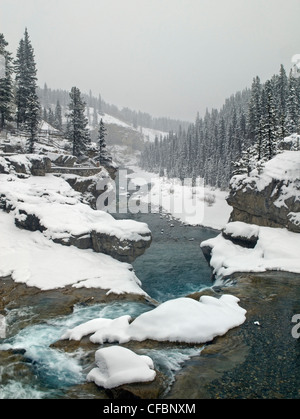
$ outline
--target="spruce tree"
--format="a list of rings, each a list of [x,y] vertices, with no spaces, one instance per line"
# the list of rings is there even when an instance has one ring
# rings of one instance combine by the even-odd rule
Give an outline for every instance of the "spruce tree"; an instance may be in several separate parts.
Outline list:
[[[297,80],[291,73],[289,77],[288,86],[287,110],[286,117],[286,122],[287,132],[290,134],[296,133],[297,131],[299,119],[299,113],[300,104],[297,95]]]
[[[90,137],[88,127],[87,129],[88,121],[85,115],[85,103],[82,98],[80,90],[76,86],[71,89],[70,95],[69,112],[67,115],[68,119],[67,130],[66,134],[67,138],[71,140],[73,144],[73,156],[80,157],[84,156],[87,149],[88,144],[90,144]]]
[[[257,137],[257,131],[259,126],[259,122],[261,117],[261,98],[262,88],[259,77],[257,77],[253,80],[251,92],[251,97],[249,105],[248,118],[248,135],[251,142],[256,141]]]
[[[58,100],[55,108],[54,121],[54,127],[60,131],[62,131],[62,109]]]
[[[3,34],[0,34],[0,57],[2,60],[3,69],[2,67],[2,73],[0,76],[0,128],[4,128],[7,121],[11,120],[12,108],[13,92],[12,71],[13,73],[12,62],[12,53],[8,52],[6,48],[8,44],[5,39]]]
[[[17,117],[17,125],[19,129],[23,125],[25,128],[33,125],[38,126],[39,114],[35,111],[39,106],[39,102],[37,94],[37,71],[35,61],[34,51],[26,27],[24,35],[24,39],[20,41],[17,53],[17,57],[15,62],[16,82],[16,95]],[[38,120],[33,123],[32,118],[35,116]],[[30,112],[34,112],[32,116],[30,116]],[[28,121],[30,117],[31,121]]]
[[[106,165],[106,164],[111,162],[112,160],[108,152],[106,147],[107,147],[105,138],[107,135],[107,131],[103,122],[103,119],[101,118],[99,126],[99,135],[98,139],[99,145],[99,164],[102,165]]]
[[[29,136],[27,142],[28,153],[34,153],[34,146],[38,139],[38,134],[40,122],[40,107],[35,93],[32,91],[27,99],[27,105],[25,115],[25,129]]]
[[[265,114],[263,121],[263,142],[264,156],[266,160],[270,160],[275,156],[277,152],[278,134],[278,128],[276,114],[276,107],[274,99],[274,94],[272,82],[269,79],[265,84],[266,103]]]
[[[288,89],[288,79],[283,65],[281,65],[279,75],[276,82],[276,86],[278,117],[279,134],[282,139],[286,137],[287,133],[287,129],[286,125],[287,119],[287,111]]]
[[[93,112],[93,119],[92,124],[94,128],[98,125],[98,114],[96,106],[95,105]]]

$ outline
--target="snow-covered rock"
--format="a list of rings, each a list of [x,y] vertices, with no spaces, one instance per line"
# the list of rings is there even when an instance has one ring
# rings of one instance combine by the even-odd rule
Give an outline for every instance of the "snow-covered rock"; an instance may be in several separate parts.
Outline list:
[[[125,384],[141,382],[149,382],[154,380],[156,376],[152,359],[148,356],[135,354],[134,352],[126,348],[119,346],[113,346],[100,349],[95,353],[95,360],[97,367],[92,369],[87,376],[87,380],[90,381],[95,382],[96,385],[109,389]]]
[[[253,171],[250,176],[244,175],[233,176],[230,185],[230,193],[227,201],[233,208],[230,219],[230,221],[238,221],[270,227],[283,227],[294,232],[300,232],[299,213],[300,215],[300,151],[284,151],[276,156],[265,164],[263,168],[262,173],[258,174],[257,169]]]
[[[109,293],[119,294],[130,293],[146,296],[146,294],[141,288],[141,283],[135,274],[130,264],[120,262],[107,255],[95,253],[91,250],[80,250],[73,246],[68,247],[57,244],[46,238],[40,231],[32,232],[20,229],[15,226],[13,214],[0,211],[0,278],[11,276],[16,283],[22,283],[30,287],[35,287],[45,291],[71,286],[75,288],[99,288]]]
[[[250,248],[254,248],[257,243],[258,239],[259,231],[259,226],[255,225],[248,224],[237,221],[229,223],[222,229],[222,233],[223,237],[230,240],[234,243],[244,247]]]
[[[232,233],[230,237],[226,237],[222,234],[214,238],[205,241],[201,243],[201,247],[213,270],[214,274],[217,279],[222,279],[231,275],[236,272],[264,272],[270,270],[274,270],[300,273],[300,235],[282,228],[262,227],[249,225],[245,223],[238,222],[228,223],[224,230]],[[257,241],[254,247],[243,247],[230,238],[233,237],[252,235],[254,231],[257,236]]]
[[[74,191],[64,179],[49,174],[43,178],[31,177],[27,179],[20,179],[11,175],[0,175],[1,193],[1,207],[7,211],[13,211],[16,226],[32,231],[40,231],[49,239],[68,246],[73,245],[80,248],[91,248],[95,251],[107,254],[121,261],[130,262],[143,253],[150,246],[152,238],[147,224],[129,220],[116,220],[109,214],[103,211],[92,210],[89,205],[82,203],[80,193]]]
[[[21,174],[39,176],[44,176],[50,170],[51,166],[51,162],[49,158],[45,156],[41,155],[33,154],[17,154],[8,156],[0,157],[0,173],[11,174],[9,173],[17,174]]]
[[[91,335],[90,339],[93,343],[118,342],[121,344],[131,340],[142,341],[149,339],[161,341],[197,343],[204,343],[212,340],[217,336],[223,335],[230,329],[238,326],[244,323],[246,311],[238,305],[239,299],[231,295],[222,295],[219,299],[208,296],[202,296],[199,301],[188,298],[180,298],[168,301],[163,303],[156,308],[137,317],[134,321],[130,323],[130,316],[123,316],[114,320],[106,319],[96,319],[83,324],[65,332],[61,339],[75,339],[79,340],[86,335]]]

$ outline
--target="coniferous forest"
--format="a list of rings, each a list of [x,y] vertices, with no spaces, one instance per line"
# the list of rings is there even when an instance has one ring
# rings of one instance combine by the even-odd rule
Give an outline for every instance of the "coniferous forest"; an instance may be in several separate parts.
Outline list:
[[[239,92],[227,99],[220,110],[207,110],[204,117],[200,118],[198,113],[195,123],[190,125],[186,130],[181,128],[176,132],[170,132],[166,138],[156,138],[155,143],[148,143],[141,157],[141,166],[146,170],[170,177],[185,178],[204,178],[205,184],[226,189],[232,174],[249,173],[253,168],[258,167],[276,155],[278,142],[288,135],[299,132],[300,118],[300,78],[295,76],[291,71],[289,76],[281,65],[279,73],[262,84],[259,77],[254,78],[251,88]]]
[[[80,120],[80,138],[74,142],[74,153],[78,156],[84,154],[86,146],[90,141],[87,126],[88,121],[94,127],[99,126],[98,115],[106,112],[127,122],[134,127],[142,126],[170,132],[165,138],[156,138],[153,143],[147,143],[141,156],[140,164],[146,170],[170,177],[185,178],[203,178],[206,184],[223,189],[227,188],[232,174],[249,173],[255,167],[261,167],[263,163],[276,155],[278,142],[288,135],[299,132],[300,120],[300,77],[290,70],[289,75],[281,65],[279,73],[263,83],[258,76],[253,79],[252,86],[227,98],[221,109],[206,110],[204,117],[197,116],[194,124],[167,118],[154,118],[145,113],[133,111],[127,108],[120,110],[115,105],[110,105],[103,101],[100,94],[96,99],[91,93],[82,95],[78,88],[73,88],[72,93],[62,90],[50,90],[45,83],[44,88],[37,87],[37,69],[32,45],[26,28],[17,51],[15,61],[7,48],[8,46],[3,34],[0,35],[0,54],[6,58],[5,76],[0,79],[1,86],[0,107],[0,123],[2,128],[13,122],[16,127],[27,132],[28,140],[28,151],[33,152],[38,133],[39,125],[42,118],[71,139],[79,136],[72,131],[72,115]],[[69,119],[67,126],[63,125],[63,110],[68,107],[70,113],[66,115]]]

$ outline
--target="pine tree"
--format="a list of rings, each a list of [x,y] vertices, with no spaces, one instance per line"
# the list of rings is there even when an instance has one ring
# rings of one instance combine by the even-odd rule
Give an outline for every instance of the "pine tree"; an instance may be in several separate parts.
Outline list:
[[[54,127],[60,131],[62,131],[62,109],[58,100],[55,108],[54,119]]]
[[[257,132],[258,127],[261,116],[261,99],[262,87],[258,76],[253,80],[251,92],[251,97],[249,105],[248,118],[248,135],[251,142],[253,142],[256,140]]]
[[[92,124],[94,128],[98,125],[98,114],[97,109],[98,108],[94,107],[93,115],[93,119]]]
[[[48,111],[48,123],[52,126],[54,126],[55,122],[55,117],[53,112],[51,108],[49,108]]]
[[[34,147],[36,142],[38,138],[38,134],[40,121],[40,107],[35,93],[32,91],[27,99],[27,104],[25,116],[25,128],[29,135],[27,142],[28,153],[34,153]]]
[[[3,72],[0,76],[0,128],[4,128],[7,121],[11,120],[12,108],[13,92],[12,71],[13,73],[12,62],[12,53],[8,52],[6,48],[8,44],[5,39],[3,34],[0,34],[0,57],[2,58]]]
[[[107,135],[107,131],[103,122],[103,119],[101,118],[99,126],[99,132],[98,130],[99,135],[98,139],[99,145],[99,164],[102,165],[106,165],[106,164],[111,162],[113,160],[112,159],[109,154],[106,147],[107,147],[105,138]]]
[[[289,77],[288,84],[288,91],[287,106],[286,125],[288,133],[291,134],[296,133],[297,131],[299,119],[299,110],[300,104],[298,100],[297,93],[297,81],[291,73]]]
[[[24,123],[25,128],[29,126],[37,126],[39,121],[40,113],[35,112],[39,106],[39,102],[37,94],[37,71],[35,62],[34,51],[26,28],[25,30],[24,39],[21,39],[17,53],[17,58],[15,62],[16,82],[16,95],[17,117],[17,124],[18,128]],[[34,117],[38,119],[35,121],[31,120]],[[33,111],[33,115],[29,114]]]
[[[267,110],[265,119],[264,132],[264,140],[265,156],[267,160],[271,160],[277,153],[278,128],[277,123],[276,113],[276,109],[273,95],[271,82],[267,81],[265,85],[267,100]]]
[[[69,113],[67,114],[68,120],[67,129],[66,134],[67,138],[71,140],[73,144],[73,155],[77,157],[81,157],[86,153],[87,147],[90,142],[90,138],[89,131],[87,127],[88,123],[87,119],[85,116],[85,103],[81,97],[81,93],[79,89],[73,86],[70,93]]]
[[[288,79],[283,65],[281,65],[279,75],[276,81],[277,104],[278,112],[278,120],[279,134],[282,139],[286,137],[287,133],[287,129],[286,125],[287,119],[287,111],[288,89]]]

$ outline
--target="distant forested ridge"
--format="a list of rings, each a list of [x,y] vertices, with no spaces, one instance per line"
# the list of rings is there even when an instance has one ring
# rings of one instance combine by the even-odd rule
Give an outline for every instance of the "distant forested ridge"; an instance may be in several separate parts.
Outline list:
[[[82,94],[83,99],[87,105],[89,121],[92,126],[93,122],[93,115],[95,112],[106,113],[119,119],[135,128],[141,127],[153,129],[166,132],[178,130],[181,125],[185,128],[189,127],[190,122],[174,119],[167,117],[154,117],[147,113],[126,108],[119,109],[116,105],[109,104],[102,99],[101,95],[95,96],[90,90],[89,94],[83,93]],[[45,82],[43,89],[39,87],[37,92],[42,106],[48,114],[50,109],[50,120],[51,118],[51,112],[58,101],[63,108],[68,107],[69,99],[69,92],[61,89],[50,89]]]
[[[279,74],[262,84],[259,77],[255,77],[251,87],[235,94],[228,98],[220,110],[212,109],[209,113],[208,109],[201,119],[198,113],[195,124],[191,124],[186,128],[180,127],[178,131],[173,131],[164,139],[156,139],[154,143],[147,144],[145,149],[141,156],[141,166],[146,170],[170,177],[187,178],[204,178],[206,184],[226,189],[232,174],[248,172],[253,168],[276,155],[278,143],[286,136],[300,131],[300,78],[294,76],[292,71],[288,77],[282,65]]]

